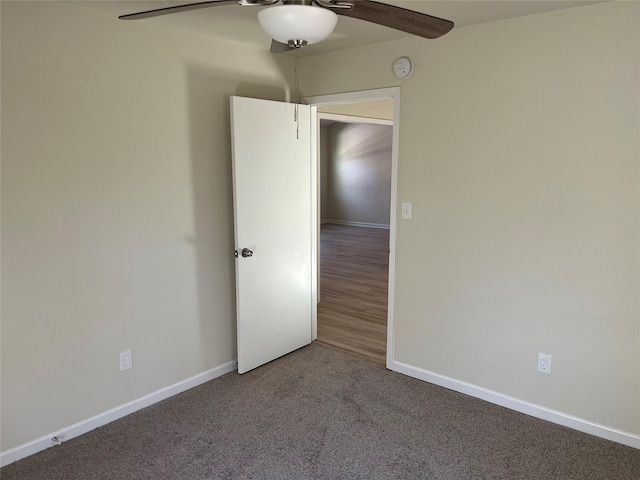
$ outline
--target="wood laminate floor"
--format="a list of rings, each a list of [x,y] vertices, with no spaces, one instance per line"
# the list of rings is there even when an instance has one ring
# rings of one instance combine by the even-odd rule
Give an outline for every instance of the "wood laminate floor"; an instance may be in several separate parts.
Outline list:
[[[378,363],[385,364],[386,348],[389,230],[329,224],[323,224],[321,230],[320,302],[318,306],[318,342],[365,357]]]

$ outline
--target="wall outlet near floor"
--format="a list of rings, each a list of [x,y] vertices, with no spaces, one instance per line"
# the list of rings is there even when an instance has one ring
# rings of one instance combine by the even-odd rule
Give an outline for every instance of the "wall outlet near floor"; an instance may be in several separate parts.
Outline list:
[[[547,354],[539,353],[538,356],[538,372],[547,374],[551,374],[552,356]]]
[[[122,352],[118,355],[120,355],[120,371],[122,371],[130,369],[133,367],[132,357],[132,353],[131,349],[126,351]]]

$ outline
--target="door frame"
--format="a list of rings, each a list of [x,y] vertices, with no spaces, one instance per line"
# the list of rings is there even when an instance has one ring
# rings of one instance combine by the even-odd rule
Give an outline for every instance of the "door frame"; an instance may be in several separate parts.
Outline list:
[[[395,278],[398,193],[399,128],[400,110],[400,87],[385,88],[344,93],[303,97],[302,102],[311,106],[311,114],[312,192],[312,229],[312,265],[313,302],[312,323],[312,340],[317,339],[317,302],[319,290],[318,268],[319,256],[320,217],[318,213],[320,201],[319,196],[321,191],[318,187],[320,179],[319,164],[319,141],[320,120],[317,110],[317,106],[354,103],[382,100],[393,100],[394,108],[392,150],[391,181],[391,190],[389,250],[388,300],[387,331],[386,368],[393,371],[394,359],[395,331],[394,319],[395,307]]]

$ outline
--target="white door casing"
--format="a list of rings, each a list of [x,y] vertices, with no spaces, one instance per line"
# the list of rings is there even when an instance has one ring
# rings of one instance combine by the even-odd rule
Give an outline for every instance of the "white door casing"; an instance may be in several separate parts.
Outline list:
[[[398,208],[398,175],[399,153],[400,87],[385,88],[352,92],[305,97],[302,101],[312,106],[313,119],[318,124],[313,130],[314,137],[319,135],[319,119],[315,113],[318,106],[354,103],[388,99],[392,99],[394,103],[391,187],[391,212],[390,219],[388,297],[387,332],[386,367],[394,371],[394,364],[395,324],[394,320],[395,306],[395,267]],[[317,139],[313,138],[313,163],[317,162]],[[320,234],[320,216],[316,214],[317,224],[316,235]],[[315,171],[313,180],[317,182],[319,178],[319,172]],[[320,202],[316,199],[315,210]],[[319,245],[319,239],[316,239],[316,244]],[[319,275],[319,267],[316,270]]]
[[[235,245],[239,255],[236,261],[236,282],[238,373],[244,373],[310,343],[312,339],[312,314],[315,282],[312,250],[315,215],[311,215],[315,190],[312,185],[311,140],[311,110],[308,106],[231,96],[231,111]],[[242,257],[243,248],[252,251],[251,257]]]

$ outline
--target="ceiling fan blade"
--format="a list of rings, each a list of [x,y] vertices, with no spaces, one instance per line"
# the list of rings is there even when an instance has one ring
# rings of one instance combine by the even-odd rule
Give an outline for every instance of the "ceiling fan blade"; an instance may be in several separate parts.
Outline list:
[[[279,42],[275,40],[272,40],[270,51],[272,53],[282,53],[290,51],[295,49],[296,48],[290,46],[287,44]]]
[[[228,4],[238,4],[237,0],[211,0],[202,2],[178,5],[129,14],[119,16],[118,18],[122,20],[136,20],[182,12],[221,5]]]
[[[329,7],[335,14],[356,18],[392,28],[426,38],[432,39],[440,37],[450,31],[454,26],[454,22],[396,6],[371,0],[355,0],[345,3],[351,3],[354,5],[352,9]],[[338,0],[336,6],[340,4]]]

